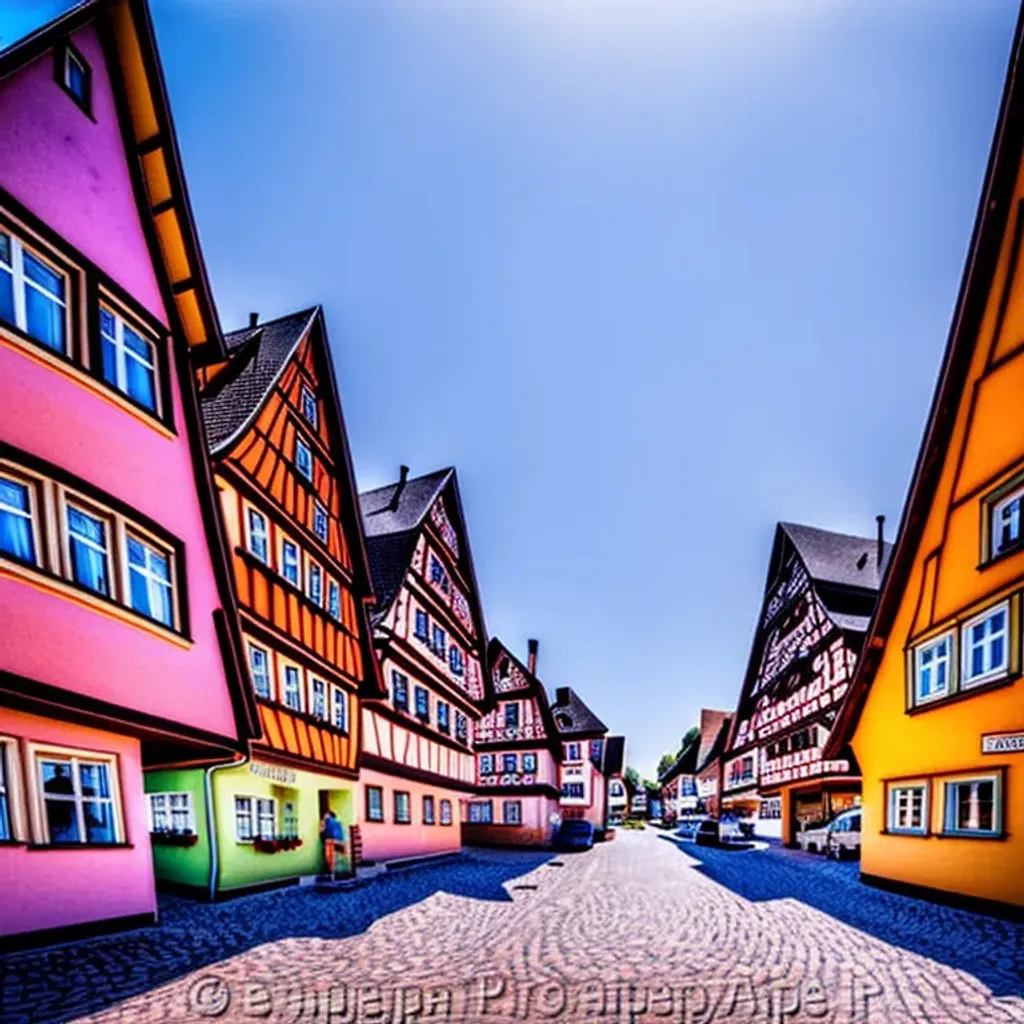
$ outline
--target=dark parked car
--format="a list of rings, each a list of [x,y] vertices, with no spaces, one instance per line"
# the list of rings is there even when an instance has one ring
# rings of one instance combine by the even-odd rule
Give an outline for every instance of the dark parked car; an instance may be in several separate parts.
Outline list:
[[[694,836],[694,841],[697,845],[712,846],[717,846],[719,842],[719,824],[718,820],[712,817],[702,819],[698,824]]]
[[[554,839],[554,844],[557,848],[567,850],[583,850],[590,849],[594,842],[594,827],[590,822],[576,819],[571,819],[562,822]]]

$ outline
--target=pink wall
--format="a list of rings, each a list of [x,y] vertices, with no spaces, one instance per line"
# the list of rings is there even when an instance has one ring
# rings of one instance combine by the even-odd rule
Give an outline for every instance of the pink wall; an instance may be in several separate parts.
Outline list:
[[[84,114],[53,79],[53,53],[46,53],[22,71],[0,83],[0,144],[7,158],[0,162],[0,185],[113,278],[160,319],[166,322],[163,304],[140,223],[116,115],[114,99],[96,29],[88,24],[73,35],[73,42],[92,67],[92,120]]]
[[[379,861],[457,851],[461,848],[460,799],[465,799],[465,794],[417,782],[371,770],[363,769],[360,774],[357,814],[361,833],[364,859]],[[380,786],[384,789],[383,800],[385,823],[366,821],[365,788],[368,784]],[[394,822],[394,794],[395,789],[410,792],[411,824],[398,824]],[[422,824],[422,798],[425,793],[435,797],[435,816],[438,823],[432,826]],[[440,821],[440,802],[442,798],[451,799],[453,808],[453,822],[451,826],[441,826]]]
[[[172,440],[51,366],[44,366],[0,339],[0,409],[4,409],[2,439],[76,475],[152,518],[184,544],[193,649],[187,651],[149,632],[18,581],[0,577],[0,634],[19,637],[19,643],[4,645],[0,667],[31,678],[227,736],[235,736],[236,728],[211,613],[220,605],[196,490],[178,380],[172,380],[174,422],[179,434]],[[92,65],[94,124],[52,80],[52,55],[46,55],[0,86],[0,150],[9,157],[0,161],[0,183],[43,221],[90,257],[162,320],[164,312],[135,205],[101,51],[94,30],[88,26],[75,35],[75,42]]]
[[[126,737],[0,708],[0,735],[96,752],[117,754],[126,837],[130,847],[105,850],[96,848],[28,850],[27,846],[0,846],[0,876],[3,880],[3,906],[0,915],[0,935],[60,927],[125,916],[156,913],[152,863],[138,741]],[[25,775],[28,765],[23,755],[20,761],[20,797],[27,798]]]

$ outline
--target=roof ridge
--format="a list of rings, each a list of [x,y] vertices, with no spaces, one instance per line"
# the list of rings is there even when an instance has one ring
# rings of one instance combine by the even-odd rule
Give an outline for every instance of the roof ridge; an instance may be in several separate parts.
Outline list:
[[[448,466],[417,476],[407,478],[406,484],[422,481],[434,476],[439,476],[447,474],[455,470],[455,466]],[[402,481],[397,480],[365,490],[359,490],[359,496],[368,496],[386,490],[393,488]]]

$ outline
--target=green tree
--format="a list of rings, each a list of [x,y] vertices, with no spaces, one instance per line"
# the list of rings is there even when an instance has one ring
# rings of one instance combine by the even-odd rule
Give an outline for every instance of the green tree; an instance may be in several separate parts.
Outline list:
[[[640,775],[634,767],[628,766],[624,774],[625,779],[634,791],[640,790],[643,784]]]
[[[660,779],[665,773],[674,763],[676,759],[675,755],[668,753],[663,755],[658,763],[657,770],[657,777]]]
[[[693,726],[683,735],[680,746],[680,752],[686,749],[692,742],[699,741],[700,734],[700,730],[698,726]]]

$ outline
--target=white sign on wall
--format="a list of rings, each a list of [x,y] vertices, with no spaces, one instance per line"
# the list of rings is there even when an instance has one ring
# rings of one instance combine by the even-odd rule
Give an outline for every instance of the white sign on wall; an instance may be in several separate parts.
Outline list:
[[[982,735],[982,754],[1020,753],[1024,752],[1024,731],[1020,732]]]

